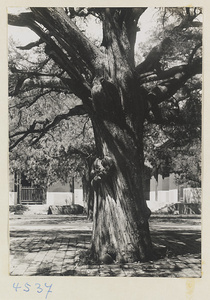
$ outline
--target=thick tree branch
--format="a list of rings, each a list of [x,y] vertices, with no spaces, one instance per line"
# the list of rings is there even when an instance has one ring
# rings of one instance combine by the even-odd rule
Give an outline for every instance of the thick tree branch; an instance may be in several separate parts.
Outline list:
[[[187,80],[197,74],[200,74],[202,71],[202,60],[203,59],[199,58],[195,60],[194,59],[193,63],[186,65],[182,71],[182,72],[177,73],[171,78],[170,78],[161,84],[157,85],[148,95],[147,98],[149,106],[149,110],[151,110],[156,120],[156,122],[160,123],[164,121],[163,120],[160,109],[158,105],[162,102],[163,102],[169,99],[182,87],[183,87]],[[174,71],[174,67],[172,71],[172,74]]]
[[[164,71],[160,71],[158,74],[153,72],[148,72],[139,76],[140,84],[143,84],[149,82],[165,80],[169,80],[171,77],[171,79],[177,74],[181,74],[179,73],[185,72],[188,66],[187,64],[183,64],[183,65],[176,66]]]
[[[193,61],[193,63],[187,65],[185,72],[179,73],[178,73],[170,80],[162,85],[162,88],[157,86],[157,93],[156,95],[158,100],[158,104],[168,99],[176,93],[185,83],[188,79],[196,75],[197,74],[201,74],[202,72],[202,60],[203,59],[199,58]]]
[[[16,96],[24,92],[33,90],[39,88],[43,89],[48,88],[53,89],[54,91],[58,90],[61,91],[69,90],[69,87],[63,82],[67,83],[69,79],[65,78],[58,78],[54,75],[45,74],[33,72],[24,72],[18,79],[14,87],[13,84],[10,84],[9,93],[10,96]]]
[[[193,60],[194,56],[199,48],[202,46],[202,42],[201,42],[199,43],[198,43],[192,51],[189,57],[188,64],[191,64]]]
[[[63,72],[60,72],[60,74],[50,73],[41,72],[37,70],[32,71],[21,69],[16,68],[15,66],[12,66],[8,69],[13,73],[22,74],[26,76],[27,77],[31,77],[33,76],[38,77],[42,76],[49,77],[55,77],[62,78],[62,76]],[[39,67],[38,69],[40,69]]]
[[[139,30],[138,26],[137,26],[140,16],[144,13],[147,8],[145,6],[144,8],[140,7],[138,8],[122,8],[121,11],[121,19],[122,25],[123,27],[123,22],[124,20],[124,25],[126,29],[129,41],[130,42],[131,52],[134,53],[134,48],[136,40],[136,34]]]
[[[9,16],[9,24],[13,25],[22,26],[26,26],[30,28],[47,44],[46,48],[46,52],[50,58],[52,58],[59,67],[66,71],[71,78],[68,82],[70,88],[75,95],[82,99],[86,106],[91,105],[88,99],[90,96],[90,88],[79,70],[77,70],[77,61],[82,65],[82,60],[77,52],[80,47],[84,49],[86,48],[86,54],[89,53],[91,57],[93,54],[88,52],[87,45],[75,44],[75,41],[80,39],[73,36],[77,34],[81,37],[82,34],[72,21],[71,24],[73,29],[71,33],[71,26],[66,24],[70,22],[70,21],[63,10],[61,9],[43,9],[40,8],[40,12],[38,8],[34,9],[37,13],[25,13],[18,16]],[[75,62],[72,62],[66,51],[61,48],[51,37],[52,33],[42,27],[46,25],[45,22],[46,21],[47,23],[55,34],[60,40],[65,36],[68,40],[63,39],[63,42],[67,45],[69,44],[69,50],[73,44],[75,45],[74,52],[77,57],[77,60],[72,60]],[[53,15],[53,17],[58,18],[61,23],[59,28],[55,28],[51,27],[55,23],[49,24],[47,20],[40,20],[43,12],[43,19],[46,18],[45,14]],[[65,20],[61,21],[61,15],[65,14]],[[39,22],[43,21],[41,26],[37,21],[39,20]],[[56,23],[56,20],[53,21],[49,15],[50,20]],[[85,41],[89,43],[88,39],[85,37]],[[101,59],[101,55],[97,58]],[[84,69],[87,68],[84,64]],[[59,32],[55,29],[61,30]],[[94,56],[95,59],[96,52]]]
[[[10,151],[14,148],[22,141],[32,132],[34,132],[36,124],[36,122],[35,120],[26,131],[17,132],[17,134],[16,135],[14,134],[8,138],[12,138],[14,137],[18,135],[22,135],[19,139],[14,142],[9,148],[9,152]]]
[[[18,46],[17,48],[21,50],[29,50],[40,45],[41,44],[45,42],[41,39],[37,40],[39,41],[33,42],[32,42],[24,46]]]
[[[55,37],[60,44],[67,52],[71,57],[73,53],[74,54],[78,53],[80,59],[84,60],[91,70],[94,71],[97,66],[99,62],[103,57],[102,52],[93,44],[89,40],[78,28],[73,21],[70,20],[62,8],[31,8],[35,19],[46,27]]]
[[[191,27],[201,27],[204,25],[202,23],[197,21],[198,22],[195,21],[191,23],[190,26]]]
[[[83,158],[86,159],[91,155],[94,155],[94,150],[96,149],[91,148],[91,147],[87,149],[88,148],[82,148],[80,149],[73,147],[71,144],[68,148],[68,149],[65,153],[66,156],[78,155]],[[53,159],[54,158],[60,159],[60,155],[56,157],[54,155]],[[89,150],[90,151],[85,151],[85,150]]]
[[[162,56],[166,53],[170,46],[172,42],[170,38],[166,38],[157,46],[153,47],[149,54],[147,56],[145,60],[137,66],[136,67],[135,69],[138,74],[143,74],[149,72],[154,71],[158,73],[161,72],[160,60]]]
[[[9,14],[8,15],[8,24],[14,26],[27,27],[31,28],[29,27],[30,21],[28,21],[33,19],[33,15],[32,12],[23,12],[25,13],[21,13],[17,15]]]
[[[77,105],[66,113],[64,114],[57,115],[51,122],[47,119],[44,121],[37,121],[35,120],[29,127],[29,128],[23,131],[18,131],[10,135],[9,138],[11,139],[21,135],[20,139],[19,137],[14,143],[13,142],[9,148],[9,152],[13,149],[30,134],[39,134],[39,136],[34,139],[32,143],[32,145],[36,143],[49,131],[56,126],[63,120],[65,120],[73,116],[85,115],[87,113],[83,106],[84,105]],[[37,127],[36,129],[36,125],[40,125]],[[42,127],[39,126],[42,125]]]
[[[116,53],[114,58],[116,61],[121,59],[121,56],[123,56],[123,60],[127,60],[132,67],[134,66],[134,47],[136,39],[136,34],[139,29],[137,25],[139,18],[147,8],[108,8],[104,9],[101,9],[101,14],[103,22],[103,37],[102,46],[113,51],[113,55],[115,51]],[[122,65],[121,61],[117,62]]]
[[[192,76],[196,74],[196,71],[198,75],[199,74],[202,72],[202,62],[203,61],[199,60],[199,63],[196,59],[193,63],[192,59],[195,53],[200,46],[199,46],[195,48],[191,54],[191,56],[189,59],[189,63],[173,67],[169,69],[164,71],[160,71],[158,74],[153,72],[149,72],[144,74],[139,75],[140,84],[143,84],[149,82],[165,80],[167,83],[170,79],[172,80],[177,75],[178,77],[181,76],[177,74],[189,73],[192,71]],[[164,81],[161,83],[164,84]]]
[[[143,62],[138,65],[135,70],[139,74],[143,74],[147,72],[152,71],[160,72],[161,70],[160,65],[160,61],[161,57],[165,54],[170,47],[172,43],[172,41],[170,37],[171,36],[180,32],[185,28],[189,27],[193,24],[193,20],[198,16],[196,14],[190,15],[192,14],[186,14],[186,16],[184,17],[179,25],[174,27],[173,30],[170,30],[170,36],[164,38],[162,42],[157,46],[153,47],[152,49]]]
[[[157,117],[158,112],[156,112],[155,118],[148,117],[147,120],[149,124],[153,124],[167,126],[189,126],[189,121],[187,121],[178,115],[176,116],[172,114],[170,116],[170,113],[167,117],[163,117],[161,113],[159,108],[158,107],[159,111],[159,116]],[[196,125],[195,121],[194,120],[192,121],[194,126]],[[200,123],[197,123],[197,126],[200,126]]]
[[[41,36],[39,31],[37,30],[38,26],[38,22],[44,26],[48,30],[48,34],[54,35],[54,36],[60,44],[67,52],[71,57],[74,53],[74,59],[84,60],[91,70],[95,70],[99,62],[103,57],[102,52],[93,44],[89,40],[68,17],[65,12],[63,8],[38,8],[31,8],[32,12],[22,13],[18,15],[8,14],[8,21],[9,25],[18,26],[28,27],[40,36],[41,40],[48,43],[43,35]]]
[[[76,70],[75,66],[67,56],[65,52],[51,39],[47,33],[42,30],[36,23],[33,24],[34,28],[34,31],[38,34],[44,39],[47,44],[45,51],[49,57],[50,58],[54,60],[57,65],[65,71],[66,71],[69,76],[71,77],[70,79],[64,78],[62,78],[62,82],[66,85],[67,84],[74,94],[84,101],[87,100],[90,95],[90,89],[88,85],[86,83],[82,75]],[[20,77],[18,82],[17,89],[16,94],[17,94],[24,81],[28,76],[24,75]],[[17,69],[12,69],[13,72],[17,72]],[[19,69],[18,72],[22,72]],[[22,71],[23,74],[26,71]]]
[[[52,89],[48,89],[48,90],[43,91],[45,92],[40,92],[39,94],[31,98],[33,99],[31,101],[27,100],[23,102],[21,100],[21,102],[9,107],[9,109],[11,109],[15,107],[19,109],[20,109],[24,107],[28,108],[32,106],[35,102],[36,103],[37,100],[46,95],[52,92],[53,91]],[[28,97],[27,98],[28,100]]]

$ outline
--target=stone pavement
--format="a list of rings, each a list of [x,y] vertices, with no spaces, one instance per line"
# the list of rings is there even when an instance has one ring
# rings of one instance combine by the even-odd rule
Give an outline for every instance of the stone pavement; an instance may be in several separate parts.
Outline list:
[[[201,277],[201,226],[199,216],[188,216],[183,218],[179,216],[159,216],[151,218],[150,225],[152,239],[155,244],[163,245],[167,247],[167,253],[165,258],[156,261],[152,261],[145,263],[135,263],[104,265],[80,265],[78,255],[83,250],[88,249],[90,243],[92,224],[85,216],[43,215],[10,215],[10,275],[37,276],[100,276],[143,277]]]

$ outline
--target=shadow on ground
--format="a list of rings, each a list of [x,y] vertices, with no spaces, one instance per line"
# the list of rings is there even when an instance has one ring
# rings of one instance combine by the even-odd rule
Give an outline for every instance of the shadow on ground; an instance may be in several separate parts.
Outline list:
[[[38,252],[41,248],[36,248],[37,244],[37,238],[45,237],[48,238],[41,243],[49,245],[51,250],[56,250],[59,243],[66,243],[73,248],[78,247],[84,249],[81,244],[86,244],[90,242],[92,231],[83,230],[59,231],[53,232],[53,230],[36,231],[24,230],[20,231],[14,231],[10,232],[11,242],[11,251],[19,251],[16,249],[21,249],[27,247],[26,251],[32,252],[36,251]],[[191,253],[189,254],[197,254],[201,253],[201,233],[196,230],[184,230],[179,231],[167,230],[151,230],[151,235],[153,243],[158,245],[162,245],[167,247],[167,254],[169,257]],[[22,243],[27,237],[28,239],[33,231],[33,238],[28,245],[24,244],[21,246]],[[46,250],[47,252],[49,249],[48,247],[42,249],[42,251]]]
[[[155,245],[161,245],[166,247],[166,257],[156,261],[151,261],[146,263],[128,264],[121,265],[117,264],[107,265],[81,265],[78,260],[78,252],[89,250],[92,232],[91,227],[91,223],[83,217],[78,217],[36,216],[31,219],[29,217],[25,218],[16,218],[12,219],[12,225],[10,233],[11,275],[38,276],[98,276],[109,277],[113,276],[142,277],[200,277],[201,263],[200,264],[201,243],[200,218],[163,217],[151,218],[150,228],[152,240]]]
[[[151,232],[151,234],[152,240],[154,244],[159,244],[167,247],[167,257],[171,257],[179,255],[192,254],[200,254],[201,252],[201,233],[197,231],[191,230],[175,232],[171,230],[162,230],[158,232],[156,231]]]

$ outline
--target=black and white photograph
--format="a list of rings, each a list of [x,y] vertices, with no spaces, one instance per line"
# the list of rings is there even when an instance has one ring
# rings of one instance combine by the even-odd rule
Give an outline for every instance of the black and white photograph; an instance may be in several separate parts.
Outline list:
[[[202,110],[203,86],[202,73],[203,9],[196,6],[150,7],[18,7],[8,7],[8,107],[9,141],[8,146],[9,168],[9,276],[127,277],[184,278],[202,278],[201,234],[202,222]]]

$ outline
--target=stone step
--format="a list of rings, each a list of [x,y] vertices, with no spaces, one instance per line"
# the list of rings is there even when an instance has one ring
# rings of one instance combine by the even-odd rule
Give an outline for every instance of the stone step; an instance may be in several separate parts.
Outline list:
[[[28,210],[24,212],[24,215],[30,215],[28,214],[37,215],[47,215],[48,213],[49,206],[45,204],[36,204],[34,205],[26,205],[28,209]]]
[[[24,205],[42,205],[42,204],[41,200],[40,202],[28,201],[21,201],[21,204]]]

